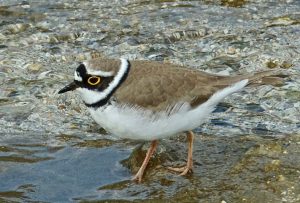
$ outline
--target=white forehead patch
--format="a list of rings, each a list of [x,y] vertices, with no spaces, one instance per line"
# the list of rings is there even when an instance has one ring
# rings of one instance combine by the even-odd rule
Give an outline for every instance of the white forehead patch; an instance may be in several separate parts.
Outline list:
[[[91,74],[92,75],[100,76],[105,77],[109,77],[114,75],[114,73],[110,71],[110,72],[101,71],[99,70],[95,71],[91,70],[88,68],[87,69],[87,73]]]
[[[74,73],[74,80],[82,82],[82,78],[78,72],[76,70]]]

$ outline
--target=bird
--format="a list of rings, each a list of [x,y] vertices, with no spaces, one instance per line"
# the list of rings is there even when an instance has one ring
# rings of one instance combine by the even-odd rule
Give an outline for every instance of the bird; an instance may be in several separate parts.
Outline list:
[[[179,173],[183,176],[192,171],[193,167],[193,157],[192,159],[194,135],[193,130],[198,127],[207,120],[218,104],[226,97],[242,90],[247,86],[252,86],[266,84],[271,84],[277,81],[282,82],[279,78],[273,77],[277,72],[270,70],[231,76],[227,76],[208,73],[197,69],[179,65],[154,61],[140,60],[129,60],[122,58],[118,59],[102,58],[96,58],[81,62],[74,72],[74,81],[62,88],[57,94],[61,94],[70,91],[76,90],[79,94],[94,120],[108,132],[120,138],[145,141],[152,141],[143,162],[138,171],[132,179],[140,183],[142,180],[145,170],[149,161],[157,147],[159,140],[173,136],[179,133],[185,133],[187,138],[188,146],[188,153],[186,165],[182,167],[168,167],[168,169]]]

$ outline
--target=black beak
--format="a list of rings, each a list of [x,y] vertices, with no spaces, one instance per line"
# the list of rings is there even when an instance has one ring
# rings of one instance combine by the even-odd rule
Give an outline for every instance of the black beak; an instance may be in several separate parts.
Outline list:
[[[66,92],[75,90],[78,86],[77,86],[75,82],[73,82],[63,88],[57,93],[60,94],[61,94]]]

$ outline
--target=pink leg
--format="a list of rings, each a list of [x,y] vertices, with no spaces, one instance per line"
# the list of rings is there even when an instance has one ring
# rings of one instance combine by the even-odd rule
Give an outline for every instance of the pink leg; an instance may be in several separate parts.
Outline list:
[[[188,155],[187,162],[186,166],[181,167],[177,168],[173,167],[168,167],[168,169],[176,172],[180,172],[180,176],[186,175],[188,172],[192,171],[193,162],[192,158],[193,146],[194,135],[192,131],[188,131],[187,133],[188,147]]]
[[[157,147],[158,143],[158,141],[157,140],[153,140],[151,143],[151,145],[147,152],[146,156],[142,164],[142,165],[139,170],[133,178],[132,180],[135,180],[139,182],[139,184],[142,180],[142,177],[149,161],[152,155],[155,151]]]

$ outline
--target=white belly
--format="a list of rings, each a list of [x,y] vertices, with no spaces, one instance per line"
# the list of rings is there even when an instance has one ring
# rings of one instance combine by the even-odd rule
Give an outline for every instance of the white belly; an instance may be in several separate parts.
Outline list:
[[[210,113],[214,110],[216,105],[227,96],[244,88],[248,82],[248,80],[244,80],[215,93],[206,102],[195,108],[191,109],[188,104],[181,105],[177,112],[170,115],[163,113],[164,112],[154,115],[150,112],[140,108],[135,108],[131,106],[123,106],[111,104],[105,107],[101,107],[97,109],[89,108],[90,112],[95,121],[105,129],[118,137],[141,140],[151,140],[165,138],[180,132],[191,130],[197,127],[201,124],[208,118]]]
[[[210,112],[203,113],[197,118],[191,118],[190,111],[182,111],[173,115],[169,116],[163,113],[161,113],[154,115],[150,112],[147,112],[141,109],[134,108],[130,107],[125,107],[121,108],[117,106],[111,105],[104,108],[100,108],[96,110],[90,109],[90,112],[95,121],[105,129],[118,137],[125,138],[141,140],[151,140],[164,138],[175,134],[181,132],[192,129],[196,127],[201,124],[203,120],[207,117]],[[191,119],[196,119],[193,123]]]

